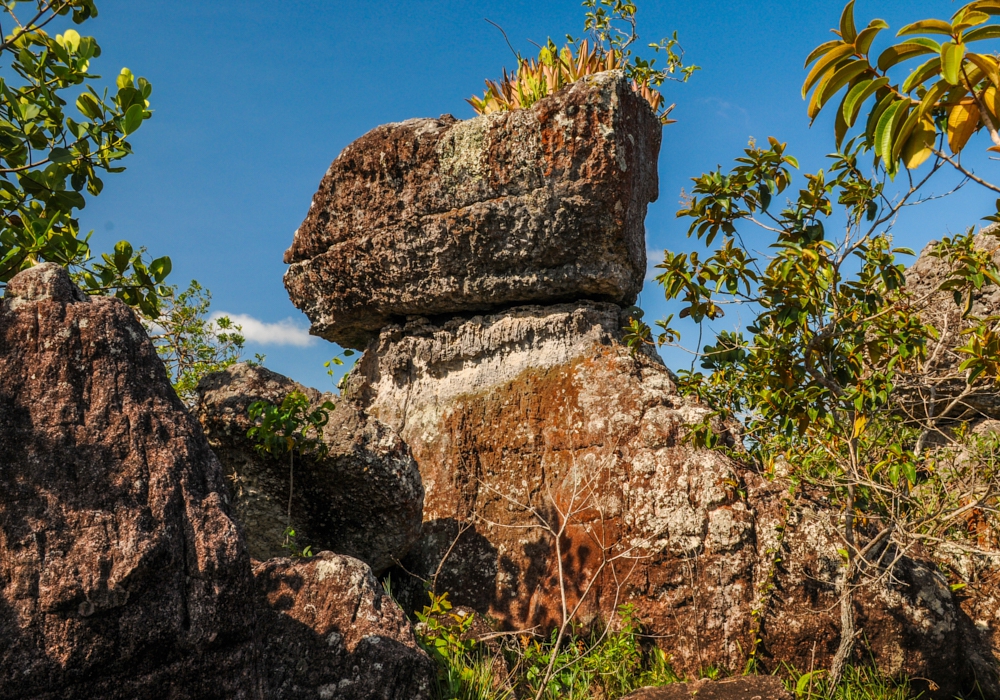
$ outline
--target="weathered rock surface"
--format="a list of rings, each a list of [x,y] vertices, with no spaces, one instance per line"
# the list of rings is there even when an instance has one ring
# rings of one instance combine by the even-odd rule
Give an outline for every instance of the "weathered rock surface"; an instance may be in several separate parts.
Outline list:
[[[253,584],[247,550],[226,505],[222,470],[198,427],[174,393],[152,345],[131,311],[117,299],[84,297],[59,266],[44,263],[10,280],[0,311],[0,600],[0,699],[261,698],[253,644]]]
[[[428,656],[416,645],[413,630],[403,612],[382,590],[363,561],[325,551],[307,560],[275,559],[254,565],[254,574],[263,605],[259,623],[259,632],[266,665],[266,697],[270,700],[326,699],[351,700],[422,700],[430,697],[430,688],[436,669]]]
[[[544,307],[532,306],[441,322],[419,319],[385,328],[349,375],[347,394],[401,434],[420,466],[426,490],[424,536],[403,562],[406,570],[432,580],[438,591],[451,591],[454,602],[490,614],[509,629],[548,628],[559,621],[560,560],[570,607],[582,599],[580,621],[612,617],[619,603],[632,602],[650,632],[658,636],[679,669],[693,674],[712,663],[737,671],[747,662],[758,607],[766,608],[759,657],[764,664],[829,665],[839,639],[835,609],[842,570],[832,513],[804,498],[786,503],[787,484],[769,480],[715,452],[697,451],[684,441],[687,427],[704,417],[706,409],[678,395],[671,375],[654,356],[632,356],[621,343],[621,309],[611,304],[581,302]],[[881,668],[931,679],[943,692],[970,686],[991,660],[989,649],[937,575],[925,565],[907,559],[899,565],[899,583],[858,591],[858,618],[872,641],[858,646],[858,661],[867,662],[872,654]],[[422,585],[406,590],[404,571],[393,571],[396,593],[405,606],[423,605]],[[788,549],[776,567],[775,549]]]
[[[659,687],[643,688],[627,696],[624,700],[688,700],[693,697],[702,700],[793,700],[793,694],[786,690],[780,678],[772,676],[748,676],[744,677],[730,678],[717,681],[703,680],[690,683],[677,683]]]
[[[962,317],[964,308],[956,304],[951,291],[937,291],[941,284],[945,282],[951,270],[950,263],[930,255],[937,241],[932,241],[921,252],[916,262],[906,272],[907,288],[918,298],[929,298],[928,308],[920,314],[922,319],[939,331],[940,339],[929,351],[928,371],[926,375],[914,378],[913,386],[900,387],[917,414],[925,414],[925,406],[940,416],[945,410],[952,419],[975,420],[985,417],[1000,418],[1000,393],[986,381],[957,405],[952,406],[952,400],[966,387],[965,372],[959,370],[960,363],[967,357],[956,351],[968,341],[961,333],[973,325],[971,321]],[[987,285],[974,293],[971,315],[983,318],[1000,314],[1000,287]],[[994,224],[984,229],[976,237],[976,248],[996,251],[993,258],[1000,263],[1000,240],[989,232],[1000,232],[1000,226]]]
[[[328,550],[362,559],[379,574],[404,556],[421,532],[423,490],[419,471],[408,448],[395,431],[332,394],[322,394],[266,369],[240,363],[199,382],[196,413],[213,448],[225,468],[234,496],[235,515],[244,528],[252,557],[260,561],[287,554],[281,548],[286,521],[289,486],[289,458],[273,457],[260,453],[246,434],[252,424],[247,413],[251,403],[260,400],[278,404],[292,391],[304,392],[316,407],[328,399],[337,403],[321,436],[328,449],[326,456],[295,458],[292,519],[297,535],[297,546],[311,545],[314,551]]]
[[[647,206],[658,194],[657,161],[662,127],[644,99],[634,93],[620,71],[612,71],[581,80],[527,109],[488,115],[462,122],[448,116],[437,119],[416,119],[378,127],[347,147],[330,167],[284,260],[291,265],[284,278],[292,301],[312,319],[312,333],[349,347],[361,347],[388,322],[413,314],[428,315],[485,310],[513,304],[590,299],[633,304],[646,272],[644,221]]]

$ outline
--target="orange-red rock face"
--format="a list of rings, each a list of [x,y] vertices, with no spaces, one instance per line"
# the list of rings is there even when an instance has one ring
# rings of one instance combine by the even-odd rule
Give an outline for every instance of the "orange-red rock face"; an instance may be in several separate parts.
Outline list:
[[[705,417],[706,409],[678,395],[669,372],[650,355],[633,356],[621,342],[621,310],[612,304],[583,303],[535,306],[435,323],[419,319],[386,329],[367,351],[349,380],[348,395],[399,432],[419,464],[425,487],[424,536],[391,576],[404,605],[419,607],[426,602],[422,584],[407,586],[407,572],[432,581],[456,601],[489,615],[505,628],[546,631],[562,621],[563,600],[581,623],[612,619],[619,604],[632,603],[646,628],[672,656],[676,668],[692,673],[713,664],[737,672],[746,665],[756,630],[762,640],[756,655],[764,667],[828,665],[839,640],[837,605],[842,574],[835,513],[827,504],[804,493],[788,501],[788,483],[779,477],[771,481],[715,451],[697,450],[684,441],[689,426]],[[946,692],[957,691],[990,666],[989,645],[969,623],[942,579],[926,564],[906,557],[898,563],[895,580],[857,590],[857,617],[870,626],[856,661],[874,660],[885,671],[932,679]]]
[[[385,331],[362,361],[350,391],[369,398],[369,410],[400,431],[420,465],[425,487],[425,538],[403,564],[432,575],[460,530],[464,530],[438,575],[438,589],[452,591],[456,601],[487,612],[511,629],[549,628],[560,621],[564,588],[570,608],[583,600],[578,617],[583,622],[612,617],[618,605],[633,601],[659,634],[674,634],[682,661],[698,666],[698,644],[717,650],[712,657],[736,664],[749,630],[756,550],[750,514],[736,492],[741,476],[721,454],[695,450],[682,443],[684,428],[704,411],[677,397],[669,372],[660,363],[644,355],[633,357],[617,340],[620,323],[618,306],[585,303],[547,307],[524,307],[493,316],[449,323],[440,328],[417,323]]]

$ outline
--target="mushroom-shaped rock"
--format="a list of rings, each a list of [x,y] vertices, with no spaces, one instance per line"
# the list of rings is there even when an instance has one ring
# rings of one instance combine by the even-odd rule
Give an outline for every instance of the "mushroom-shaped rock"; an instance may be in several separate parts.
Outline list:
[[[47,698],[260,698],[253,643],[254,591],[248,553],[227,505],[222,470],[197,424],[176,396],[153,347],[131,310],[118,299],[84,297],[61,266],[43,263],[11,279],[0,309],[0,628],[0,699]]]
[[[641,289],[646,271],[644,222],[647,206],[658,194],[657,163],[662,128],[655,114],[620,71],[611,71],[582,79],[526,109],[491,114],[460,122],[449,116],[438,119],[416,119],[378,127],[348,146],[328,169],[286,256],[285,284],[293,303],[309,316],[314,334],[357,349],[391,320],[415,314],[426,315],[486,310],[518,303],[546,303],[587,298],[631,305]]]
[[[336,404],[321,435],[327,453],[297,457],[294,464],[292,518],[298,546],[311,545],[314,551],[328,550],[362,559],[379,575],[403,556],[420,534],[424,491],[419,471],[408,447],[392,428],[360,411],[354,403],[306,387],[262,367],[239,364],[205,378],[199,383],[196,413],[211,444],[225,468],[234,496],[235,515],[244,528],[252,558],[262,560],[285,554],[282,548],[289,494],[289,457],[264,455],[246,435],[252,425],[248,413],[250,405],[258,400],[278,404],[293,390],[305,393],[314,409],[329,399]]]

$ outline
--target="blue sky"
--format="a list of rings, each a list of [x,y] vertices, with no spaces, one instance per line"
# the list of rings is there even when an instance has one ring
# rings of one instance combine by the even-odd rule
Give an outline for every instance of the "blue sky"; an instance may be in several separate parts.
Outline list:
[[[503,38],[484,18],[501,24],[516,47],[529,55],[532,41],[581,33],[584,12],[578,0],[507,0],[346,2],[342,0],[199,0],[99,0],[100,17],[82,27],[82,33],[96,36],[104,51],[92,68],[110,79],[124,66],[152,81],[154,117],[131,139],[135,151],[124,174],[107,178],[104,192],[81,213],[82,227],[94,229],[94,248],[106,251],[120,238],[173,258],[175,285],[196,279],[213,292],[213,309],[240,315],[253,336],[272,343],[249,342],[248,353],[267,353],[266,366],[312,386],[330,387],[323,363],[338,351],[335,345],[303,335],[309,323],[290,303],[282,285],[283,255],[327,166],[345,146],[378,124],[420,116],[473,116],[464,99],[514,63]],[[832,128],[827,115],[810,130],[800,94],[804,56],[827,38],[843,7],[840,0],[746,2],[742,0],[684,2],[640,0],[638,19],[642,41],[654,41],[677,29],[690,61],[702,67],[689,84],[666,87],[678,123],[665,127],[660,160],[660,196],[647,215],[647,247],[657,251],[701,248],[686,238],[686,224],[675,218],[680,192],[696,174],[732,163],[752,136],[763,142],[770,134],[786,142],[808,172],[823,166],[823,155],[832,149]],[[919,249],[928,240],[962,230],[990,212],[994,197],[968,187],[956,196],[905,215],[896,230],[898,243]],[[942,0],[857,1],[858,24],[878,15],[895,29],[917,18],[950,16],[958,5]],[[648,281],[640,300],[649,321],[670,312],[656,284]],[[670,366],[684,366],[686,356],[674,350],[663,354]]]

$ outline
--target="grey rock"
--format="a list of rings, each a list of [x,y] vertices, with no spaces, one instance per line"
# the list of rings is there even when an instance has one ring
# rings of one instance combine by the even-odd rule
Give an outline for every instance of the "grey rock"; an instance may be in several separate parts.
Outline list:
[[[297,458],[294,467],[292,523],[297,533],[296,546],[311,545],[314,551],[328,550],[362,559],[379,574],[404,555],[419,536],[423,502],[423,488],[419,472],[407,446],[397,433],[380,421],[371,418],[351,402],[303,386],[268,369],[240,364],[204,378],[197,387],[198,399],[194,409],[213,448],[223,464],[234,495],[235,515],[244,528],[252,558],[262,560],[286,554],[282,547],[289,491],[289,459],[261,454],[246,434],[251,425],[248,407],[258,399],[278,404],[295,389],[306,394],[314,408],[329,400],[336,404],[321,438],[329,450],[325,456]]]

